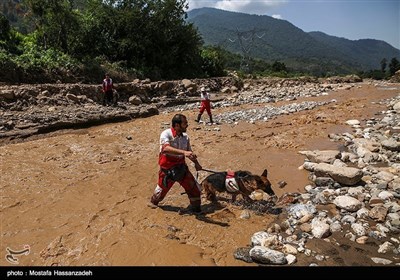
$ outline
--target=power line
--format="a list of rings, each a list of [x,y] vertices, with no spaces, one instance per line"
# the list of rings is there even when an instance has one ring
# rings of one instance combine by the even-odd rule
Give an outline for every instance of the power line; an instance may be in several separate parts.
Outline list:
[[[250,58],[249,54],[254,45],[254,42],[256,38],[257,38],[261,39],[265,34],[265,32],[261,35],[256,34],[256,28],[251,29],[253,30],[245,31],[240,31],[237,27],[236,33],[236,37],[238,37],[234,39],[228,38],[228,40],[232,43],[239,42],[242,55],[240,67],[241,70],[245,71],[249,71],[249,64]]]

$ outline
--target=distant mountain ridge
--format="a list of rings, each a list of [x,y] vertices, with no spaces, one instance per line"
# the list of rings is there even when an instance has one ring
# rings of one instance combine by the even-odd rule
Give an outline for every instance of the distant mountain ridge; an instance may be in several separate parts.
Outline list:
[[[369,69],[379,69],[380,61],[385,57],[389,62],[391,58],[395,57],[399,60],[400,51],[384,41],[381,40],[369,39],[351,40],[328,35],[322,32],[308,32],[316,40],[333,47],[337,50],[350,56],[361,63],[364,68]]]
[[[385,57],[389,62],[394,56],[400,61],[400,51],[384,41],[369,39],[356,40],[354,41],[325,34],[321,32],[305,32],[287,21],[273,18],[269,16],[251,15],[242,13],[225,11],[213,8],[202,8],[189,11],[187,20],[196,26],[206,45],[219,45],[232,52],[242,54],[244,48],[249,56],[271,62],[278,60],[283,62],[288,66],[297,70],[315,73],[328,72],[332,74],[341,74],[363,70],[380,69],[380,61]],[[242,37],[242,45],[240,45],[238,37]]]

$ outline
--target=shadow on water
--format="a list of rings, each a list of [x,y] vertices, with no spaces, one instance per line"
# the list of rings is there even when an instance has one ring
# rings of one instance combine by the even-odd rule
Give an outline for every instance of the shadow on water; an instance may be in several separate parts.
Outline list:
[[[175,212],[183,216],[192,215],[194,215],[197,220],[212,224],[218,225],[224,227],[229,227],[229,224],[227,223],[213,220],[206,216],[204,215],[208,214],[213,213],[217,210],[224,208],[220,205],[212,205],[212,207],[211,208],[209,203],[208,205],[204,205],[202,208],[202,212],[200,213],[196,213],[192,212],[189,208],[185,208],[174,206],[166,205],[162,205],[158,207],[162,209],[162,210],[167,211]]]

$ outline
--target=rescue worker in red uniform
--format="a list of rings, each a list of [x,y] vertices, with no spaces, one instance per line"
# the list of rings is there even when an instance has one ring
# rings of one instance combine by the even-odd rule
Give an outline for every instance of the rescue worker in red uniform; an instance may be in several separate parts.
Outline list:
[[[206,87],[201,87],[200,91],[201,93],[201,105],[199,114],[198,114],[196,122],[200,122],[202,114],[206,110],[208,115],[209,115],[210,122],[212,125],[213,121],[211,112],[211,108],[210,95],[205,88]]]
[[[113,82],[109,75],[110,74],[105,74],[105,79],[104,79],[102,84],[102,88],[104,95],[103,101],[103,105],[113,105]]]
[[[196,213],[201,213],[201,188],[190,171],[184,159],[187,158],[195,164],[196,171],[202,170],[202,167],[198,161],[196,155],[192,150],[189,138],[186,132],[188,125],[187,118],[181,114],[176,114],[172,119],[172,126],[161,133],[160,138],[160,143],[159,164],[160,168],[159,173],[158,183],[151,198],[151,202],[147,205],[155,209],[164,198],[175,182],[178,182],[185,190],[190,202],[189,210]]]

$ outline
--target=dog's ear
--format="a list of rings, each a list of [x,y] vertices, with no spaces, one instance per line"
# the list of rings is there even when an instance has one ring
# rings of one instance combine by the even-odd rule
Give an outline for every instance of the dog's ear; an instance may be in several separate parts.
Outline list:
[[[267,169],[264,169],[264,170],[261,176],[264,177],[268,177],[268,173]]]

